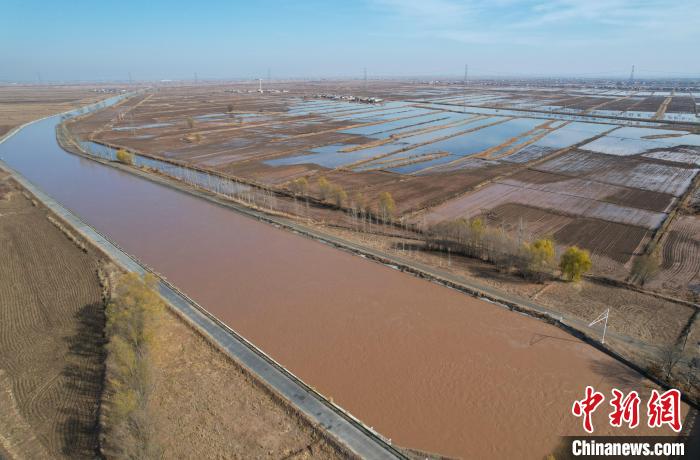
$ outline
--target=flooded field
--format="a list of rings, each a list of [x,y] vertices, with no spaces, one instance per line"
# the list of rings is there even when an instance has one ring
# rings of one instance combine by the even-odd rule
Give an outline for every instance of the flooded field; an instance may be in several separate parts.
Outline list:
[[[555,449],[561,435],[582,433],[581,422],[570,415],[572,401],[581,397],[586,384],[606,393],[613,387],[639,390],[645,399],[653,385],[614,360],[553,327],[530,318],[261,223],[192,196],[61,151],[54,140],[56,117],[32,125],[0,146],[0,157],[126,250],[133,253],[296,374],[399,445],[468,458],[503,457],[539,458]],[[606,413],[600,410],[593,420],[605,435]]]
[[[387,81],[373,88],[374,103],[315,94],[300,84],[282,92],[245,92],[224,87],[170,88],[87,117],[69,127],[78,137],[177,162],[184,169],[176,175],[182,177],[189,166],[212,170],[216,174],[290,193],[301,178],[307,184],[300,194],[338,206],[318,184],[327,178],[344,198],[339,206],[345,213],[326,211],[321,220],[341,223],[345,216],[359,211],[380,214],[379,195],[389,192],[395,203],[394,218],[415,223],[479,216],[501,206],[527,204],[545,213],[596,221],[585,228],[606,228],[617,225],[628,226],[631,234],[642,235],[660,228],[694,183],[700,161],[700,137],[694,124],[667,124],[669,115],[685,116],[695,109],[688,94],[669,91],[638,91],[622,89],[505,87],[433,88],[405,85],[391,86]],[[625,281],[635,258],[646,250],[647,236],[640,238],[626,257],[616,251],[617,243],[601,244],[606,235],[573,231],[574,238],[557,229],[559,247],[576,244],[614,262],[594,265],[593,273]],[[543,187],[527,171],[547,172],[537,178],[552,183]],[[540,224],[528,221],[526,213],[523,224],[533,227]],[[512,175],[519,177],[514,182],[505,179]],[[507,180],[491,183],[497,177]]]
[[[696,124],[700,122],[695,109],[695,99],[692,93],[680,91],[653,91],[578,89],[574,88],[563,91],[552,90],[544,91],[540,88],[526,88],[504,87],[502,88],[490,88],[480,94],[472,90],[461,96],[441,96],[425,99],[425,101],[451,105],[483,108],[528,110],[609,117],[618,117],[641,120],[677,121]]]

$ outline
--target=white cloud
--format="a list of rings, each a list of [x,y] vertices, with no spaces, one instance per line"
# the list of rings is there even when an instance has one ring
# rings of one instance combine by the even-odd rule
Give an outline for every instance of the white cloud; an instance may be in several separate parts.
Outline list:
[[[401,19],[436,25],[441,25],[457,23],[463,20],[469,9],[468,3],[462,2],[457,2],[450,0],[372,0],[371,2],[377,8],[386,12],[399,16]]]
[[[672,2],[660,0],[487,0],[370,0],[371,4],[400,24],[401,35],[413,35],[417,37],[430,37],[474,44],[493,43],[505,43],[527,45],[568,45],[609,41],[632,44],[647,40],[663,41],[684,40],[700,40],[700,33],[697,25],[700,21],[700,11],[695,0],[677,0]]]

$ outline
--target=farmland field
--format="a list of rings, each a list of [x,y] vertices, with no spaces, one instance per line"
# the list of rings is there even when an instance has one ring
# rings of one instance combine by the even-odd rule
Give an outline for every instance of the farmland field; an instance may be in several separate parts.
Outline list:
[[[549,233],[531,231],[532,236],[553,236],[560,250],[572,244],[590,249],[597,261],[593,272],[625,280],[634,257],[643,253],[651,238],[694,184],[700,161],[700,136],[689,118],[686,125],[668,124],[652,115],[670,98],[665,114],[689,112],[688,95],[671,92],[501,87],[471,88],[465,94],[450,88],[424,88],[387,82],[374,84],[371,93],[383,102],[363,103],[326,96],[358,88],[330,82],[323,85],[284,83],[261,93],[243,85],[215,85],[185,88],[166,87],[68,124],[71,131],[83,139],[93,141],[88,147],[99,152],[100,144],[123,148],[182,166],[200,168],[228,180],[250,183],[288,194],[296,180],[306,179],[305,193],[317,202],[329,199],[317,184],[322,177],[345,192],[344,207],[350,211],[365,205],[370,212],[378,212],[377,195],[387,191],[396,203],[395,217],[421,227],[445,220],[483,216],[502,209],[528,209],[521,217],[527,226],[547,228]],[[283,198],[275,203],[281,210],[331,222],[346,222],[348,218],[332,210],[286,204]],[[216,190],[231,190],[237,186],[218,184]],[[152,160],[139,159],[139,164],[154,168]],[[173,168],[164,164],[154,166],[164,172]],[[533,208],[542,215],[531,221]]]
[[[47,218],[47,211],[35,205],[13,183],[3,182],[6,192],[4,197],[0,196],[0,250],[3,260],[0,266],[0,439],[6,439],[9,445],[0,444],[13,453],[23,452],[34,458],[92,458],[97,445],[97,407],[102,389],[102,329],[104,322],[101,289],[97,274],[99,255],[90,250],[84,253]]]
[[[0,86],[0,137],[19,125],[46,116],[56,113],[70,110],[103,99],[118,89],[110,88],[108,93],[105,89],[92,86],[55,86],[49,87],[28,85],[26,86]]]

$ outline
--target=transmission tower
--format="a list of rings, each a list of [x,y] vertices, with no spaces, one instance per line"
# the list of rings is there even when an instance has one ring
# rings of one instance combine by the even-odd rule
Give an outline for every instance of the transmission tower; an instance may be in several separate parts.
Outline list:
[[[194,81],[196,85],[198,82],[198,76],[196,71],[194,74]]]
[[[271,80],[271,70],[269,67],[267,70],[267,82],[268,86],[270,86]]]
[[[634,77],[635,65],[632,65],[629,81],[630,84],[633,84],[634,82]]]

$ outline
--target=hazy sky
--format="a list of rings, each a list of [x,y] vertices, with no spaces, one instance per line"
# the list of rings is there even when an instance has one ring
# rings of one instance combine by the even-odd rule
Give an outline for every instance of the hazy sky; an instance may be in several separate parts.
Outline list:
[[[634,63],[639,77],[700,75],[700,0],[637,1],[629,0],[342,0],[158,1],[62,1],[4,0],[0,20],[0,81],[65,80],[128,79],[129,71],[135,79],[191,79],[196,71],[200,78],[266,77],[269,67],[273,77],[308,77],[361,76],[365,66],[370,76],[461,75],[467,62],[473,75],[531,76],[536,75],[626,76]]]

